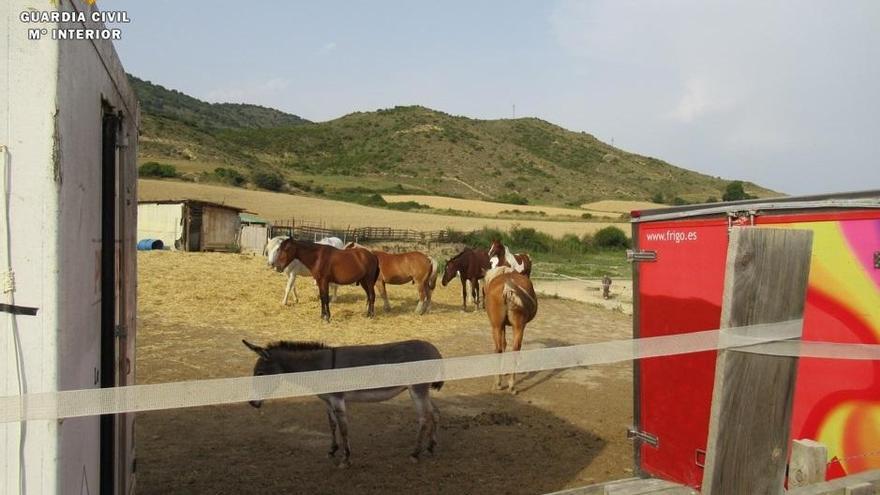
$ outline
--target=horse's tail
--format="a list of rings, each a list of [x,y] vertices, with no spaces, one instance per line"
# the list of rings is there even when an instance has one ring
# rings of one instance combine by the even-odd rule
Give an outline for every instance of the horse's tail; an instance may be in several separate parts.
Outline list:
[[[510,280],[505,280],[502,292],[502,296],[505,302],[510,306],[521,309],[530,319],[537,313],[537,300],[526,290]]]
[[[429,288],[433,291],[436,287],[436,283],[438,275],[438,262],[432,257],[428,257],[431,264],[431,269],[428,278],[428,284]]]
[[[437,390],[443,389],[442,388],[445,382],[441,381],[437,381],[439,382],[434,382],[431,384],[431,388]]]

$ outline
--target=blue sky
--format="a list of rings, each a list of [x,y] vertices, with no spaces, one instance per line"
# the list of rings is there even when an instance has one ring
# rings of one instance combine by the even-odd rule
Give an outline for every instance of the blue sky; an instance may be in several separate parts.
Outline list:
[[[880,1],[819,2],[591,1],[502,2],[233,2],[229,1],[103,0],[102,10],[126,9],[133,22],[123,26],[123,40],[116,45],[126,69],[135,75],[209,101],[249,102],[274,107],[319,122],[350,113],[413,103],[478,119],[509,118],[515,104],[517,116],[536,116],[575,131],[586,131],[629,151],[658,157],[680,166],[721,177],[746,179],[793,195],[880,188]]]

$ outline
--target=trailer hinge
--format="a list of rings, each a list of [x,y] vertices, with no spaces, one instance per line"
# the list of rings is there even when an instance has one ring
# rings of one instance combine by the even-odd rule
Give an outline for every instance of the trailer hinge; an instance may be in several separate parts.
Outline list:
[[[645,443],[655,448],[659,448],[659,439],[656,435],[646,432],[638,430],[633,427],[627,429],[626,437],[630,440],[637,440]]]
[[[114,331],[114,336],[118,338],[127,338],[127,327],[124,325],[116,325]]]
[[[628,262],[652,261],[650,262],[657,261],[657,252],[648,250],[626,250],[626,258]]]

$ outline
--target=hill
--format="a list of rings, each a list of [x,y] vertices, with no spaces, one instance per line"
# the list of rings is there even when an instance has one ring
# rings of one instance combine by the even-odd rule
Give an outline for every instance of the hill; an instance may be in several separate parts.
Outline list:
[[[131,77],[142,104],[141,161],[158,161],[172,164],[195,180],[216,182],[215,167],[233,168],[247,178],[258,172],[274,174],[283,178],[282,190],[305,193],[332,194],[342,192],[414,193],[524,204],[538,204],[577,207],[581,204],[606,199],[675,202],[703,202],[710,198],[720,198],[729,181],[680,168],[659,159],[631,153],[609,145],[586,133],[570,131],[536,118],[477,120],[416,106],[353,113],[328,122],[314,123],[276,110],[250,105],[209,104],[181,93]],[[766,197],[774,192],[746,182],[746,193]]]
[[[177,91],[128,75],[140,102],[141,112],[150,117],[161,117],[179,121],[197,128],[253,128],[280,127],[310,123],[301,117],[258,105],[225,103],[207,103]]]

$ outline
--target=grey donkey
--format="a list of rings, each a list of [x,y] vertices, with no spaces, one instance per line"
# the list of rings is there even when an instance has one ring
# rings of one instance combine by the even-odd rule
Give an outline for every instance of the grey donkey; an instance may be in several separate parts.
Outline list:
[[[297,342],[281,341],[262,347],[243,340],[244,344],[259,356],[253,369],[255,376],[399,363],[443,358],[434,344],[419,339],[385,344],[332,347],[317,342]],[[437,445],[437,431],[439,420],[439,411],[432,401],[430,395],[430,388],[440,390],[444,382],[438,382],[342,392],[317,395],[326,405],[332,440],[328,456],[334,459],[341,442],[343,457],[338,466],[342,468],[349,467],[351,451],[349,441],[346,402],[378,402],[390,399],[408,389],[415,406],[419,424],[416,445],[410,456],[413,461],[417,462],[421,453],[425,450],[432,455]],[[257,409],[262,405],[262,399],[248,402]],[[337,429],[339,433],[339,442],[337,442]]]

